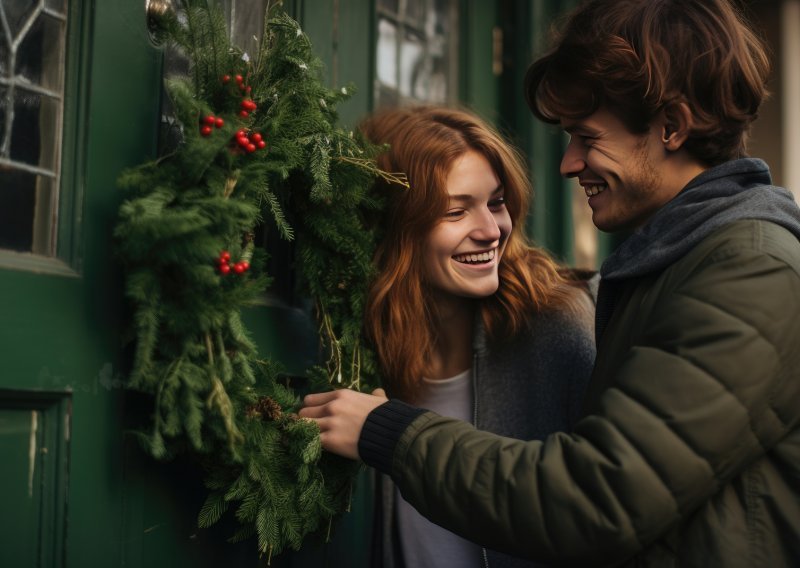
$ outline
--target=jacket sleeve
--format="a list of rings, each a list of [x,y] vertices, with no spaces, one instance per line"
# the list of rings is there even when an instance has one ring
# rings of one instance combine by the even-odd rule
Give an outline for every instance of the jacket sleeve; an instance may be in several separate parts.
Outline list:
[[[378,464],[380,456],[406,499],[433,521],[487,547],[538,560],[565,563],[614,564],[625,560],[673,527],[797,425],[800,411],[800,349],[800,277],[787,263],[756,250],[734,252],[721,250],[701,263],[648,313],[641,341],[630,350],[592,413],[581,420],[571,434],[555,433],[542,442],[523,442],[476,431],[470,425],[429,413],[403,411],[392,419],[389,435],[361,455],[368,464]],[[361,437],[371,438],[373,421],[400,403],[393,401],[370,414]]]

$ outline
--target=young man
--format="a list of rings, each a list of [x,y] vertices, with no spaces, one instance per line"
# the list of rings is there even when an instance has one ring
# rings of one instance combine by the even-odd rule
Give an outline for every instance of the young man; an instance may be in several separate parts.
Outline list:
[[[768,66],[764,49],[727,0],[591,0],[574,13],[553,50],[532,65],[526,79],[527,100],[537,118],[560,124],[572,136],[560,167],[564,175],[579,178],[599,229],[634,231],[603,265],[597,317],[598,356],[585,403],[585,416],[571,433],[558,433],[541,441],[523,442],[476,431],[466,424],[376,396],[344,391],[309,396],[301,415],[318,420],[325,448],[363,461],[392,476],[406,499],[435,522],[488,547],[555,564],[655,566],[796,566],[800,561],[800,214],[788,191],[771,186],[768,168],[762,161],[745,157],[745,136],[763,98]]]

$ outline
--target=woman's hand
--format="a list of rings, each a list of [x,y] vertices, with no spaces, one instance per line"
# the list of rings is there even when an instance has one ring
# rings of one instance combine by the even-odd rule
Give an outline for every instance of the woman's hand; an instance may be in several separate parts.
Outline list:
[[[321,441],[324,449],[351,459],[358,459],[358,442],[362,428],[370,412],[388,400],[383,389],[377,389],[371,394],[360,393],[349,389],[341,389],[330,392],[307,395],[304,399],[304,406],[299,412],[300,417],[314,420],[319,425],[321,432]]]

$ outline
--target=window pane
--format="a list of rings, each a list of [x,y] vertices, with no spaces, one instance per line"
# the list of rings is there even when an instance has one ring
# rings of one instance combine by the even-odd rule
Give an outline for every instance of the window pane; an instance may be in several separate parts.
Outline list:
[[[406,33],[401,46],[400,77],[400,94],[406,97],[410,97],[418,93],[412,93],[412,85],[418,83],[426,72],[425,68],[427,63],[424,57],[423,48],[423,40],[412,33]]]
[[[422,24],[425,15],[427,0],[407,0],[405,17],[408,22],[412,24]]]
[[[378,8],[382,10],[387,11],[393,14],[397,14],[399,7],[399,0],[378,0]]]
[[[66,0],[46,0],[46,7],[59,13],[64,14],[66,10]]]
[[[397,28],[393,23],[385,19],[381,18],[378,24],[377,71],[378,81],[384,85],[393,88],[397,88]]]
[[[12,34],[0,33],[0,78],[2,82],[0,89],[0,248],[54,257],[59,179],[65,57],[66,0],[33,1],[25,0],[3,0],[0,4],[0,14],[8,24]]]
[[[0,247],[21,252],[28,252],[32,251],[33,233],[33,214],[35,207],[35,189],[38,176],[19,170],[7,170],[3,168],[0,172],[0,179],[2,179],[2,189],[0,193]]]
[[[379,15],[376,55],[375,107],[423,102],[444,103],[457,100],[457,48],[458,44],[456,0],[408,0],[400,5],[401,10],[396,19]]]
[[[266,0],[229,0],[230,4],[229,18],[232,43],[239,46],[252,57],[257,51],[258,43],[253,37],[260,38],[263,31],[263,21],[266,8]]]
[[[55,175],[57,157],[58,137],[58,130],[52,126],[59,118],[61,102],[48,97],[19,88],[15,90],[14,111],[14,120],[11,132],[10,159],[14,161],[42,168],[47,170]]]
[[[0,77],[6,77],[9,73],[8,63],[9,51],[9,46],[11,45],[11,41],[6,36],[4,28],[1,24],[0,27]]]
[[[0,158],[5,156],[10,143],[10,131],[6,126],[11,124],[7,122],[8,118],[9,109],[12,108],[10,95],[8,89],[0,85],[0,147],[3,151],[0,154]],[[0,172],[4,171],[0,167]],[[8,143],[6,142],[8,138]]]
[[[19,46],[16,59],[16,73],[18,77],[49,90],[59,91],[62,87],[62,68],[59,64],[64,51],[61,42],[63,38],[61,32],[62,22],[41,13]]]
[[[26,21],[32,14],[38,2],[35,0],[3,0],[1,4],[5,13],[11,32],[12,36],[18,36]]]

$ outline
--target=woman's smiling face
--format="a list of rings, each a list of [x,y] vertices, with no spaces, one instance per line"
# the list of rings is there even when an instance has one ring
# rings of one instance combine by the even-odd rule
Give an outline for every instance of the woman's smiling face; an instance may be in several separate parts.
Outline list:
[[[504,201],[504,192],[497,176],[486,158],[478,152],[470,150],[454,162],[446,181],[449,204],[445,214],[428,236],[424,262],[426,282],[442,294],[464,298],[483,298],[495,293],[499,285],[498,266],[508,237],[512,229],[512,222]]]

